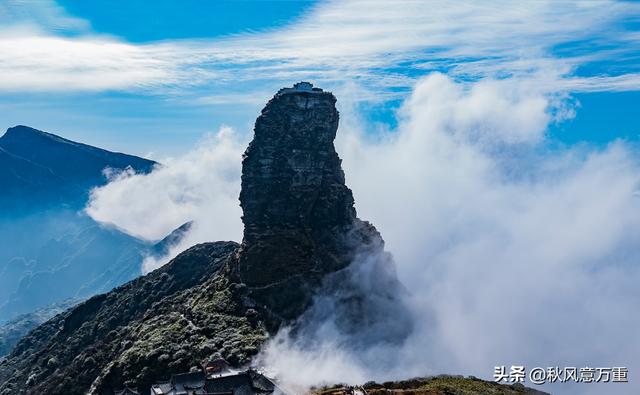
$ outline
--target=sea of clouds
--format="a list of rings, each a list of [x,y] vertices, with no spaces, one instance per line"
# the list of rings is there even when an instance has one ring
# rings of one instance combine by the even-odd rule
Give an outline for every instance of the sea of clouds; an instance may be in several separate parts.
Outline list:
[[[368,349],[344,347],[352,333],[324,329],[313,332],[314,342],[293,342],[284,331],[265,347],[260,360],[273,373],[294,387],[340,382],[358,383],[442,373],[472,375],[492,379],[494,365],[605,367],[627,366],[632,372],[639,368],[640,340],[636,335],[640,320],[633,310],[640,302],[639,282],[640,234],[639,168],[635,148],[622,140],[603,146],[582,145],[570,147],[548,144],[549,126],[575,116],[576,103],[525,78],[491,79],[462,83],[436,72],[420,79],[397,113],[398,125],[393,131],[371,134],[370,126],[348,102],[341,102],[341,123],[336,144],[343,161],[348,185],[353,189],[359,216],[376,224],[395,259],[398,276],[410,294],[405,298],[414,328],[403,343],[373,342]],[[196,220],[194,230],[164,259],[147,261],[143,272],[154,269],[193,243],[222,239],[240,240],[242,230],[238,200],[241,153],[251,135],[223,128],[184,157],[164,161],[164,166],[149,175],[120,174],[104,187],[94,190],[87,212],[98,221],[110,222],[140,237],[157,240],[185,221]],[[577,385],[558,384],[550,388],[555,393],[628,393],[637,384]]]

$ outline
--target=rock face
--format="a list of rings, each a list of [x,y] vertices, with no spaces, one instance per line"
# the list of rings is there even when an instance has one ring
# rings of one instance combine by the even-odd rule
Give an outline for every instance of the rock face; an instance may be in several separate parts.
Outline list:
[[[373,226],[356,218],[352,193],[345,185],[341,163],[333,145],[338,123],[335,96],[302,83],[281,91],[269,102],[256,122],[255,136],[244,157],[240,200],[245,228],[242,245],[229,242],[208,243],[190,248],[163,267],[106,294],[97,296],[53,318],[26,336],[0,365],[0,394],[32,393],[61,394],[110,394],[126,386],[147,394],[151,384],[167,380],[171,373],[188,371],[202,361],[221,357],[237,366],[248,363],[264,341],[282,325],[295,321],[307,310],[328,274],[342,273],[358,256],[383,252],[383,240]],[[356,298],[367,298],[361,293],[349,298],[357,308],[362,305]]]
[[[333,94],[316,88],[310,89],[310,84],[302,83],[283,89],[268,103],[256,121],[254,138],[244,155],[240,200],[243,211],[244,235],[239,262],[239,276],[250,289],[253,297],[273,315],[276,320],[290,320],[300,315],[309,304],[314,291],[326,274],[345,268],[352,260],[356,248],[382,248],[382,239],[373,226],[357,219],[352,192],[346,185],[340,159],[333,144],[338,126],[339,115],[335,107],[336,99]]]

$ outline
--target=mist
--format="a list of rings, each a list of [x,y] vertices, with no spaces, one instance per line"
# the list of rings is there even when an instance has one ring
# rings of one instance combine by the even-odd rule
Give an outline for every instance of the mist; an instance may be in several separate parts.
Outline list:
[[[393,322],[409,330],[397,341],[398,325],[367,326],[362,333],[341,327],[341,310],[329,308],[345,295],[322,291],[297,328],[286,327],[266,345],[258,361],[269,371],[294,388],[337,382],[358,383],[443,373],[473,375],[490,380],[496,365],[603,367],[625,366],[632,372],[639,368],[640,340],[635,334],[640,323],[633,309],[640,301],[638,260],[640,256],[639,169],[635,148],[622,140],[603,146],[576,145],[570,148],[547,144],[549,126],[580,114],[570,96],[547,90],[553,84],[537,84],[535,80],[514,78],[461,83],[437,72],[420,79],[398,112],[398,127],[391,132],[372,135],[369,124],[361,122],[356,108],[340,101],[341,119],[337,144],[360,218],[373,222],[386,240],[386,250],[393,255],[398,276],[406,291],[394,293],[404,308]],[[165,162],[165,167],[146,176],[122,174],[94,193],[87,211],[94,219],[112,223],[133,234],[154,239],[193,218],[198,226],[168,257],[146,263],[145,272],[159,266],[188,245],[202,241],[239,239],[242,230],[238,204],[240,157],[247,140],[226,129],[184,157]],[[353,264],[344,280],[370,296],[367,309],[382,322],[389,307],[383,304],[375,278],[359,271],[379,258],[364,257]],[[601,386],[558,384],[546,389],[555,393],[602,393]],[[625,385],[607,384],[607,394],[626,393],[640,388],[632,381]]]
[[[144,260],[141,270],[145,274],[161,266],[189,247],[199,243],[220,240],[240,240],[242,236],[241,210],[238,199],[240,190],[241,156],[248,142],[247,136],[241,137],[229,127],[223,126],[216,132],[205,136],[195,149],[181,157],[160,159],[164,165],[147,175],[123,172],[112,175],[109,183],[92,191],[90,201],[85,210],[96,221],[113,224],[136,237],[151,241],[158,241],[186,222],[194,221],[189,232],[163,256],[149,256]]]
[[[541,147],[553,122],[563,122],[574,114],[570,98],[537,89],[533,81],[510,79],[462,85],[441,74],[433,74],[420,81],[400,111],[400,123],[396,134],[380,142],[366,143],[359,125],[352,125],[339,143],[349,184],[353,187],[360,216],[371,220],[378,226],[397,262],[400,280],[411,292],[410,301],[417,327],[404,345],[396,350],[398,361],[395,370],[380,369],[374,363],[362,366],[368,376],[381,380],[433,373],[461,373],[490,379],[495,365],[556,366],[628,366],[631,372],[638,363],[640,343],[633,334],[640,323],[631,313],[639,301],[638,240],[638,166],[634,149],[620,140],[607,146],[547,149]],[[555,393],[603,392],[599,386],[558,384],[548,389]],[[628,393],[630,385],[607,385],[606,393]]]

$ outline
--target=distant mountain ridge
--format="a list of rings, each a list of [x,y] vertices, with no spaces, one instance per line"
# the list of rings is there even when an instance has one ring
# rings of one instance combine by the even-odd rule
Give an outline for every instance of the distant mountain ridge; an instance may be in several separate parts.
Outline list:
[[[68,299],[34,311],[29,313],[23,314],[4,324],[0,325],[0,358],[9,353],[18,341],[26,334],[34,328],[47,321],[52,317],[83,301],[79,299]]]
[[[118,230],[95,223],[91,218],[71,212],[64,211],[56,214],[54,221],[68,222],[64,229],[46,226],[41,227],[43,234],[41,243],[33,243],[33,253],[13,250],[14,256],[0,264],[0,322],[20,314],[30,313],[34,308],[41,308],[67,298],[86,298],[98,293],[105,292],[140,275],[142,262],[152,246],[149,242],[137,239]],[[15,229],[15,232],[28,233],[41,231],[28,225],[22,229]],[[48,218],[54,214],[44,214],[37,223],[49,222]],[[11,246],[3,246],[4,255],[12,252]],[[28,236],[24,235],[25,242],[28,246]]]
[[[305,82],[279,91],[264,108],[256,122],[254,137],[243,157],[240,203],[243,210],[244,236],[241,244],[229,241],[199,244],[186,250],[162,267],[104,294],[97,295],[51,318],[24,337],[0,363],[0,395],[27,394],[69,395],[110,395],[126,393],[151,393],[174,394],[173,390],[151,391],[152,385],[166,381],[175,373],[196,372],[202,362],[223,358],[234,367],[247,366],[263,344],[284,325],[293,325],[290,340],[305,340],[305,319],[319,323],[313,315],[307,316],[316,303],[320,291],[332,291],[335,301],[330,307],[343,313],[328,332],[362,334],[371,329],[379,333],[377,338],[366,336],[365,342],[400,343],[411,334],[413,322],[406,318],[401,285],[395,274],[392,257],[384,249],[384,241],[374,226],[357,216],[351,190],[347,187],[340,159],[333,144],[339,119],[334,96]],[[370,382],[357,389],[339,386],[312,392],[312,394],[352,395],[360,393],[375,395],[488,395],[545,394],[524,387],[521,383],[502,385],[471,378],[440,376],[379,384]],[[185,384],[178,393],[201,393],[196,386]],[[367,278],[374,279],[370,287],[359,287]],[[355,265],[359,271],[352,277],[348,270]],[[176,231],[176,235],[190,227],[188,223]],[[354,350],[367,352],[360,342]],[[296,365],[289,368],[295,374]]]
[[[85,202],[90,188],[104,184],[107,180],[103,173],[105,168],[120,170],[130,168],[139,173],[149,173],[158,163],[154,161],[121,153],[109,151],[99,148],[65,139],[59,136],[26,126],[20,125],[8,129],[0,139],[0,184],[4,192],[0,197],[0,215],[11,215],[10,210],[33,210],[62,204],[80,209]]]
[[[26,314],[68,298],[84,299],[100,292],[105,292],[140,275],[142,262],[147,255],[160,255],[187,232],[188,226],[173,234],[157,247],[150,241],[137,239],[112,227],[99,224],[82,212],[92,188],[103,185],[108,181],[104,174],[106,167],[115,171],[131,169],[139,173],[149,173],[158,163],[147,159],[110,151],[69,140],[53,134],[22,125],[9,128],[0,140],[0,324],[20,314]],[[26,325],[15,326],[14,334]]]
[[[65,394],[113,394],[124,387],[137,388],[140,393],[149,393],[152,384],[168,380],[171,374],[185,372],[207,360],[223,358],[236,368],[248,364],[264,342],[282,326],[296,322],[313,303],[314,297],[329,276],[343,280],[347,297],[336,302],[336,307],[350,316],[339,329],[349,330],[369,326],[378,328],[386,322],[392,322],[384,341],[402,341],[411,330],[411,322],[403,319],[405,307],[400,297],[401,285],[388,266],[394,265],[375,226],[357,217],[351,190],[346,186],[340,160],[333,143],[339,126],[335,95],[318,89],[304,89],[307,85],[276,93],[256,121],[254,137],[243,157],[240,200],[245,228],[242,244],[224,241],[196,245],[183,252],[165,266],[102,295],[97,295],[44,323],[22,339],[0,365],[0,394],[11,394],[22,389],[28,393]],[[376,277],[384,288],[380,291],[366,292],[350,282],[346,270],[356,260],[365,265],[369,276]],[[367,301],[373,292],[394,309],[382,314],[369,308]]]

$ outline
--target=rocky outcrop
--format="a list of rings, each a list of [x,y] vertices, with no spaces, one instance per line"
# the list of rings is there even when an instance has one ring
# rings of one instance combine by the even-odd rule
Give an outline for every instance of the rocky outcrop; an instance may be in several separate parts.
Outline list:
[[[254,138],[244,154],[240,200],[243,211],[244,238],[239,256],[239,277],[249,288],[254,299],[260,303],[277,322],[296,318],[308,307],[312,296],[326,274],[345,268],[352,261],[355,254],[365,248],[382,249],[382,239],[373,226],[357,219],[352,192],[345,184],[345,177],[334,144],[339,118],[334,95],[316,88],[304,89],[308,84],[302,83],[290,88],[281,90],[266,106],[256,121]]]
[[[245,228],[242,244],[219,242],[195,246],[181,254],[166,266],[103,295],[97,296],[50,320],[23,339],[0,366],[0,394],[31,393],[62,394],[112,394],[114,389],[130,387],[147,394],[151,384],[168,379],[171,373],[188,371],[205,359],[222,358],[237,366],[247,363],[258,351],[261,344],[283,324],[295,321],[306,311],[327,277],[332,274],[330,283],[333,288],[339,278],[352,279],[347,268],[360,256],[383,256],[374,260],[384,267],[388,262],[381,237],[372,225],[357,218],[352,194],[345,184],[341,163],[333,144],[338,125],[338,116],[333,95],[306,84],[299,84],[277,93],[264,109],[256,122],[254,139],[248,147],[243,160],[241,203]],[[368,310],[362,308],[366,292],[347,296],[353,307],[344,310],[355,321]],[[387,293],[399,284],[392,275],[380,283]],[[396,300],[383,295],[388,302]]]

